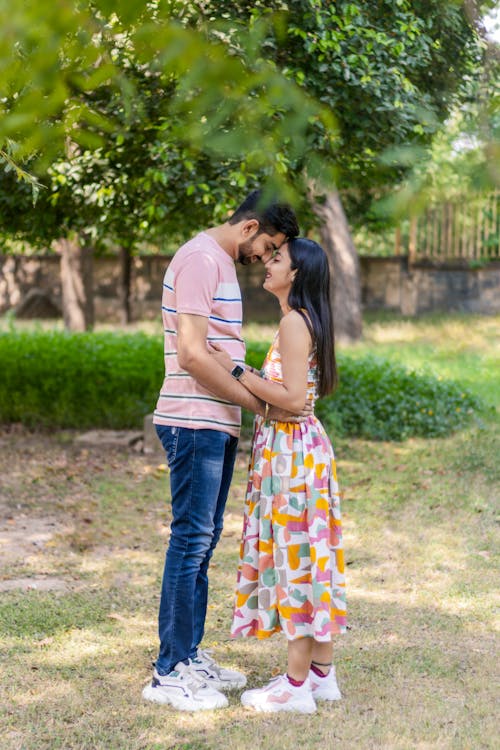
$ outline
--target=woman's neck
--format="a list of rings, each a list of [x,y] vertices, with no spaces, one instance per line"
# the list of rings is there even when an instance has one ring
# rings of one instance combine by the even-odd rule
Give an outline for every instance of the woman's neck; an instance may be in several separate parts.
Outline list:
[[[292,308],[289,306],[288,301],[288,293],[285,295],[278,295],[277,294],[279,303],[282,313],[283,316],[290,312]]]

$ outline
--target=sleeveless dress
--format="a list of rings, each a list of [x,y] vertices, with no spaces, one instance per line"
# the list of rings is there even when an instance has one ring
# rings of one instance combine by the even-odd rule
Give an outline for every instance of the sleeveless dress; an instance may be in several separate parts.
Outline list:
[[[344,567],[339,494],[334,453],[329,439],[320,421],[313,414],[301,423],[277,422],[256,415],[250,462],[231,636],[254,636],[262,640],[281,630],[289,640],[310,636],[319,641],[330,641],[333,634],[345,632],[346,621]],[[281,384],[282,374],[278,332],[264,362],[261,375]],[[317,396],[317,368],[314,353],[309,356],[307,397],[314,403]]]

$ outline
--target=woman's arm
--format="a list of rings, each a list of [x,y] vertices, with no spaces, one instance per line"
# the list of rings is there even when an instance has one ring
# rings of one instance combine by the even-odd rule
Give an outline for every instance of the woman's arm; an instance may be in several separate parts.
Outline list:
[[[277,383],[263,378],[247,369],[238,381],[253,394],[263,401],[293,413],[301,412],[306,401],[307,387],[308,361],[312,343],[308,329],[302,317],[296,311],[292,311],[282,318],[279,330],[279,344],[282,368],[283,384]],[[222,358],[218,361],[228,369],[234,365],[227,360]]]

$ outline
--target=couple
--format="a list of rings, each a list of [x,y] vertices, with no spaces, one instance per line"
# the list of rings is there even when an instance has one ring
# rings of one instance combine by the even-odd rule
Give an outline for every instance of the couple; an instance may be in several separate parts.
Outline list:
[[[224,509],[232,476],[240,425],[240,405],[256,413],[231,635],[264,638],[283,630],[288,642],[288,671],[261,688],[244,691],[241,703],[260,711],[294,711],[314,713],[317,699],[340,700],[332,659],[332,635],[345,630],[345,605],[339,499],[331,442],[313,412],[314,400],[333,390],[336,378],[332,324],[329,302],[329,269],[324,251],[314,241],[298,238],[298,222],[290,207],[280,204],[262,205],[260,191],[253,192],[224,224],[200,233],[178,250],[165,273],[162,304],[165,344],[165,377],[153,419],[169,463],[172,504],[171,535],[165,561],[159,615],[160,648],[151,683],[142,690],[145,699],[190,711],[228,706],[224,691],[246,686],[245,675],[219,666],[201,647],[207,608],[209,562],[222,530]],[[246,264],[259,260],[266,266],[264,288],[279,299],[283,317],[260,374],[245,365],[245,346],[241,337],[242,307],[234,261]]]

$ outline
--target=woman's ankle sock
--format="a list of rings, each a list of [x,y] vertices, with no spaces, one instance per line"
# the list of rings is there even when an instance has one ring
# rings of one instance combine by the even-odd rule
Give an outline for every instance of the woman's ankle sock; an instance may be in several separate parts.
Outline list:
[[[330,669],[326,674],[319,669],[321,668],[317,667],[313,662],[311,665],[311,671],[313,671],[313,673],[319,677],[323,678],[328,676]]]
[[[291,685],[295,687],[300,687],[304,684],[305,680],[300,681],[292,678],[287,674],[287,678]]]

